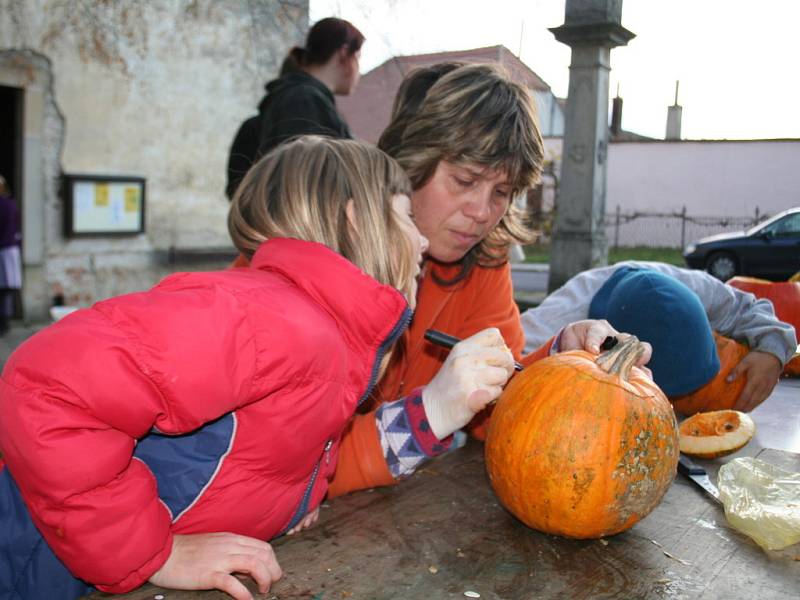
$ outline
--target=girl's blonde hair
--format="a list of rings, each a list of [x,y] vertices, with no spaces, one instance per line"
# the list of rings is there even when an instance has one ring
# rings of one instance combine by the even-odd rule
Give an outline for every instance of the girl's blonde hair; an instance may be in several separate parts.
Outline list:
[[[397,160],[407,173],[415,190],[424,186],[433,175],[441,160],[458,164],[474,164],[507,174],[512,188],[512,197],[520,196],[539,182],[544,158],[544,148],[538,125],[534,100],[527,88],[513,81],[498,66],[487,64],[472,64],[449,69],[431,84],[416,111],[395,111],[392,120],[377,145]],[[506,261],[511,243],[530,243],[535,236],[523,223],[521,211],[512,204],[497,226],[462,259],[462,272],[453,282],[464,278],[474,265],[495,266]],[[401,86],[400,93],[420,93],[419,86]],[[395,107],[415,102],[396,99]]]
[[[397,163],[375,147],[353,140],[338,140],[316,136],[305,136],[280,146],[266,155],[249,170],[234,196],[228,218],[230,236],[238,250],[249,259],[263,242],[271,238],[286,237],[321,243],[342,255],[379,282],[395,287],[413,304],[414,276],[417,257],[392,208],[392,197],[398,194],[411,195],[410,181]],[[352,199],[354,224],[348,220],[346,207]]]

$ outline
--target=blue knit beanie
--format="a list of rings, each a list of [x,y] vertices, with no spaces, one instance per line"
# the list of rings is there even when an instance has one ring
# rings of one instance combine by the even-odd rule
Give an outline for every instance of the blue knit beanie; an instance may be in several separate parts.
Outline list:
[[[619,331],[636,335],[640,340],[649,342],[653,348],[653,355],[647,366],[652,370],[655,381],[667,396],[677,396],[691,392],[706,384],[719,372],[720,364],[710,324],[703,306],[695,293],[678,280],[653,270],[628,267],[621,267],[609,278],[593,297],[589,310],[589,319],[605,319]]]

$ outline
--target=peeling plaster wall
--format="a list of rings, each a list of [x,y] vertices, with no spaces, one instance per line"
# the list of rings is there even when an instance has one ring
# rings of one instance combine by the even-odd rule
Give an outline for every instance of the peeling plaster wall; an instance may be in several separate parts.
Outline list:
[[[85,305],[107,296],[147,288],[176,266],[163,260],[168,248],[215,248],[231,246],[226,227],[228,202],[224,195],[225,169],[230,142],[241,121],[255,112],[266,81],[274,77],[288,48],[303,41],[308,25],[308,0],[152,0],[147,2],[87,0],[0,0],[0,53],[25,50],[50,63],[52,107],[63,116],[63,130],[56,139],[44,138],[43,143],[54,145],[62,172],[141,176],[147,179],[146,233],[135,237],[68,240],[63,237],[62,201],[53,185],[44,185],[44,268],[46,280],[55,293],[61,286],[67,301]]]

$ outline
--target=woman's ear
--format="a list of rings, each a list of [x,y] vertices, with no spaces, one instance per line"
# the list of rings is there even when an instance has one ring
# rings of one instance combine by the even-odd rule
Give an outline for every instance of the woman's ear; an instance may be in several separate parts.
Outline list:
[[[340,66],[344,69],[349,71],[350,67],[351,59],[351,54],[348,49],[347,45],[343,45],[336,53],[337,60]]]
[[[356,233],[358,233],[358,229],[354,199],[350,198],[345,205],[345,210],[348,221],[349,224]]]

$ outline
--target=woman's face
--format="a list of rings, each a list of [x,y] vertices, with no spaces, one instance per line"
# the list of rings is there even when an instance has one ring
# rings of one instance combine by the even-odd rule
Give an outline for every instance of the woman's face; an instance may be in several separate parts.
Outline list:
[[[412,215],[411,202],[408,196],[401,194],[392,197],[392,208],[403,232],[405,233],[410,242],[410,246],[414,254],[417,267],[414,273],[414,280],[416,281],[420,273],[423,256],[428,249],[428,241],[420,232],[414,222]],[[408,299],[412,307],[416,297],[416,286],[411,298]]]
[[[427,183],[413,193],[411,203],[415,222],[419,230],[429,241],[428,255],[436,260],[447,263],[456,262],[465,256],[469,250],[484,239],[506,213],[511,201],[511,186],[506,173],[490,170],[482,166],[471,164],[456,164],[441,160],[438,164],[433,175]]]

